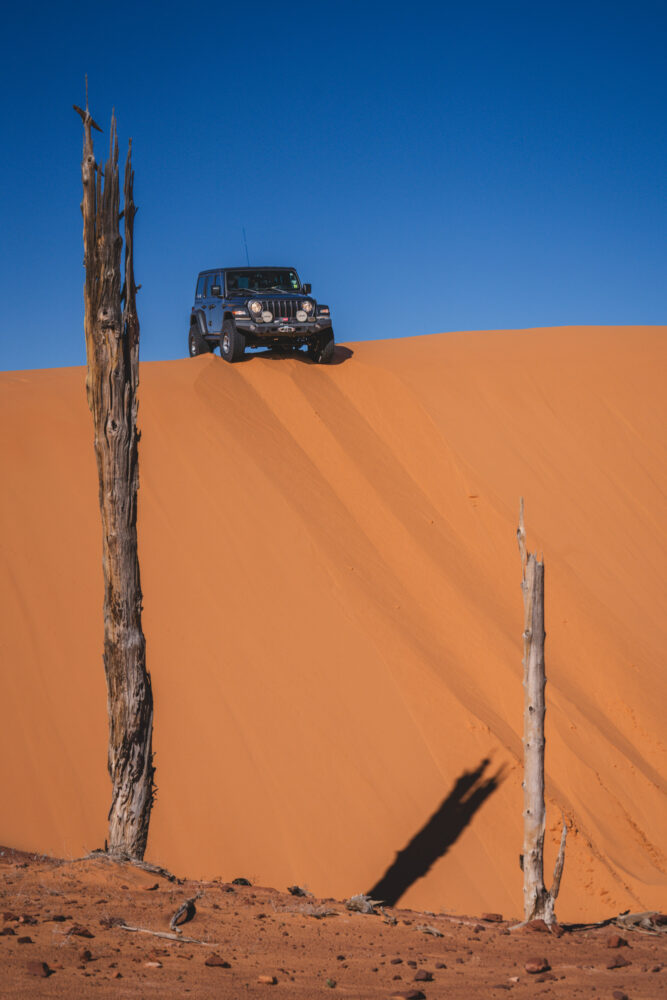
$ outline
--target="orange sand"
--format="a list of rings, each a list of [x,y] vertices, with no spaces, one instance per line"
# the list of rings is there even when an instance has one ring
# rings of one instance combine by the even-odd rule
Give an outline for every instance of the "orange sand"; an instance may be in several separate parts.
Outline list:
[[[470,805],[443,809],[435,836],[448,849],[401,897],[401,905],[437,910],[520,914],[522,674],[520,564],[515,537],[519,496],[525,496],[529,546],[545,551],[547,593],[547,719],[548,865],[553,863],[562,809],[572,825],[558,913],[563,920],[660,907],[667,901],[665,714],[667,703],[666,534],[667,460],[666,327],[621,327],[460,333],[353,345],[353,357],[327,369],[290,358],[254,358],[233,367],[212,356],[141,366],[139,535],[148,655],[156,702],[155,746],[158,790],[149,843],[149,858],[190,877],[243,876],[281,888],[295,882],[337,897],[370,890],[468,772],[480,772]],[[5,482],[2,492],[0,767],[0,843],[71,857],[102,845],[107,831],[106,695],[102,661],[102,584],[96,472],[82,368],[0,375],[0,421]]]

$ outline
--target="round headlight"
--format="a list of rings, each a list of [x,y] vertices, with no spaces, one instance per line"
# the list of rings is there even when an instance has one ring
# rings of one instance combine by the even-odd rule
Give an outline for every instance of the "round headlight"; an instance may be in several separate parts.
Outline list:
[[[310,300],[306,300],[301,303],[301,307],[307,314],[311,314],[313,311],[313,304]]]
[[[252,314],[256,316],[260,315],[262,311],[262,307],[261,303],[257,300],[249,300],[248,306]]]
[[[269,311],[267,310],[262,312],[261,317],[264,322],[267,323],[271,322],[273,318],[273,314]]]
[[[307,313],[303,309],[296,311],[296,318],[298,322],[302,323],[307,320]]]

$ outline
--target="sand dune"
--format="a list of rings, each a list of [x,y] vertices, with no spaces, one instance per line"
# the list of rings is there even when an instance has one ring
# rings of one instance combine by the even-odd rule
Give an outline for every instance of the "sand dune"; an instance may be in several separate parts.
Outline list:
[[[521,914],[521,568],[515,538],[519,496],[525,496],[529,544],[544,551],[547,588],[547,687],[548,863],[554,860],[562,809],[572,827],[558,913],[565,920],[663,906],[667,897],[666,793],[667,618],[666,328],[608,327],[465,333],[351,345],[352,357],[327,369],[290,358],[254,358],[233,367],[212,356],[141,366],[140,549],[148,655],[156,702],[155,746],[158,790],[149,843],[150,858],[191,877],[244,876],[279,888],[295,882],[337,897],[378,887],[404,905],[436,910]],[[3,468],[1,590],[3,667],[0,706],[0,843],[72,857],[104,843],[109,794],[106,766],[106,696],[101,654],[102,589],[96,472],[82,368],[0,375]]]

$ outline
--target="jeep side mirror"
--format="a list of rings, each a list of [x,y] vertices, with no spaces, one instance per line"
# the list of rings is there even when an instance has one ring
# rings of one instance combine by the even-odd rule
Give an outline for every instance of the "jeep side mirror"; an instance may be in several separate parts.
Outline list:
[[[213,284],[211,288],[211,295],[214,297],[221,297],[221,286],[217,284]]]
[[[303,293],[307,295],[311,295],[312,285],[308,283],[304,283],[302,287],[303,287]]]

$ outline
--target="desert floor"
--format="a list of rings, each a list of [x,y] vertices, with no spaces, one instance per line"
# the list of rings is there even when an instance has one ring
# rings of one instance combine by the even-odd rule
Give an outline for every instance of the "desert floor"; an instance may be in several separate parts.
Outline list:
[[[0,856],[0,900],[4,919],[0,942],[0,997],[52,998],[63,997],[131,998],[170,997],[233,998],[251,996],[393,998],[471,1000],[478,997],[581,998],[592,1000],[657,1000],[667,994],[667,933],[629,931],[613,925],[591,929],[564,926],[555,933],[530,927],[513,931],[508,915],[454,916],[391,908],[374,915],[349,912],[342,902],[294,896],[283,890],[222,882],[171,882],[162,876],[99,860],[64,862],[4,850]],[[180,927],[183,942],[123,929],[122,924],[170,934],[169,921],[183,900],[197,896],[195,917]]]

